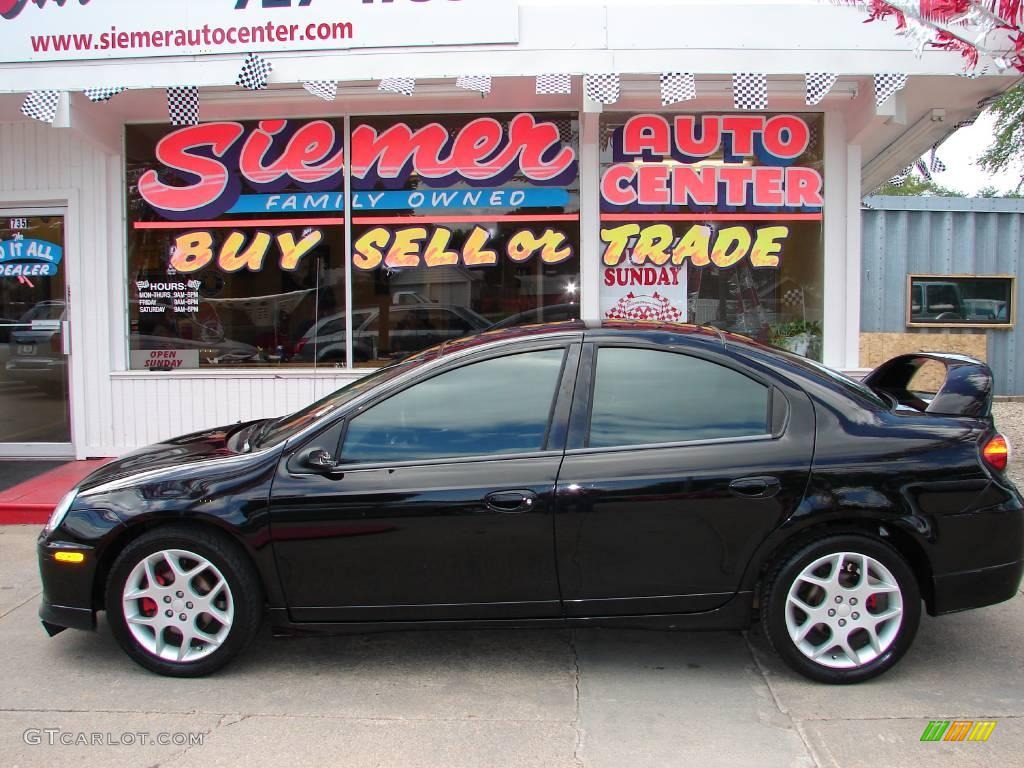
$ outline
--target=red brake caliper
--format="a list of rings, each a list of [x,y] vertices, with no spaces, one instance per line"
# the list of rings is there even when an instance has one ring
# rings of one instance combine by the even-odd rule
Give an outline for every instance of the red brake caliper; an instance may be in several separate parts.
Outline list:
[[[157,612],[157,603],[151,598],[145,597],[141,599],[141,608],[143,616],[154,616]],[[160,573],[155,573],[154,578],[158,585],[165,586],[168,584],[167,577]]]

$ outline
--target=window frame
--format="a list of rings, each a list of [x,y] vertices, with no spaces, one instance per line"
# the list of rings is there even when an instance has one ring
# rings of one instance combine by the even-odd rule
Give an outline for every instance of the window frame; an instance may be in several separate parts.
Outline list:
[[[1017,311],[1016,288],[1016,276],[1011,274],[944,274],[908,273],[905,300],[906,327],[911,328],[963,328],[997,330],[1009,330],[1015,328]],[[912,321],[912,301],[915,282],[927,281],[946,282],[964,280],[1009,280],[1008,300],[1010,305],[1007,321],[987,323],[973,322],[952,322]],[[927,291],[921,286],[922,301],[927,300]]]
[[[512,349],[501,347],[482,354],[456,358],[449,363],[427,371],[406,382],[358,405],[355,409],[343,416],[344,424],[337,448],[338,466],[347,472],[416,467],[428,465],[489,462],[563,455],[571,402],[576,383],[582,345],[578,338],[537,340]],[[561,348],[563,357],[547,417],[544,442],[540,450],[500,454],[479,454],[390,461],[360,462],[343,460],[343,453],[350,425],[355,418],[407,390],[450,372],[490,360]]]
[[[772,441],[782,438],[789,427],[790,405],[775,382],[758,372],[745,368],[736,360],[726,355],[716,354],[710,351],[677,345],[668,346],[630,341],[608,341],[589,342],[583,354],[577,390],[587,393],[586,397],[574,400],[567,455],[579,455],[721,444]],[[764,433],[718,438],[705,438],[654,443],[639,443],[608,446],[589,447],[597,374],[597,363],[600,350],[606,348],[625,348],[665,353],[694,358],[729,369],[765,387],[767,396]]]

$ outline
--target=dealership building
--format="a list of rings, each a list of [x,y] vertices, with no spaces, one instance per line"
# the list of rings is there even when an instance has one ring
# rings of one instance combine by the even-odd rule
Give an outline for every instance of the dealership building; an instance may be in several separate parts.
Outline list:
[[[772,342],[844,370],[861,369],[862,197],[915,162],[1017,80],[1010,74],[965,75],[957,52],[918,50],[887,21],[866,24],[857,8],[795,3],[432,0],[380,2],[185,0],[172,4],[134,0],[0,1],[0,456],[102,457],[197,429],[292,411],[398,357],[463,335],[523,323],[576,318],[698,322]],[[1012,326],[1015,282],[982,287],[1007,291],[1004,300],[960,285],[955,313],[927,292],[963,270],[954,258],[929,269],[907,330],[971,320]]]

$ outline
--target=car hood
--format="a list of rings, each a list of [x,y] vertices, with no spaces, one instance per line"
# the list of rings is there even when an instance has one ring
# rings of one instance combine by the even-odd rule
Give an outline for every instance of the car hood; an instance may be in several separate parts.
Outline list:
[[[164,470],[170,476],[202,462],[233,458],[242,455],[238,444],[241,431],[263,423],[264,419],[206,430],[171,439],[136,450],[96,470],[80,483],[79,490],[85,492],[113,483],[132,484],[133,479],[152,481]]]

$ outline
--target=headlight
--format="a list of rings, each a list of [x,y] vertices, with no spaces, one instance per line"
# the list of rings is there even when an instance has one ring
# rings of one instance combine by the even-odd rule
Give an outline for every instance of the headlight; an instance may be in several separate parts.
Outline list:
[[[79,490],[75,488],[64,496],[60,501],[52,513],[44,529],[44,534],[49,534],[61,524],[74,501]]]

